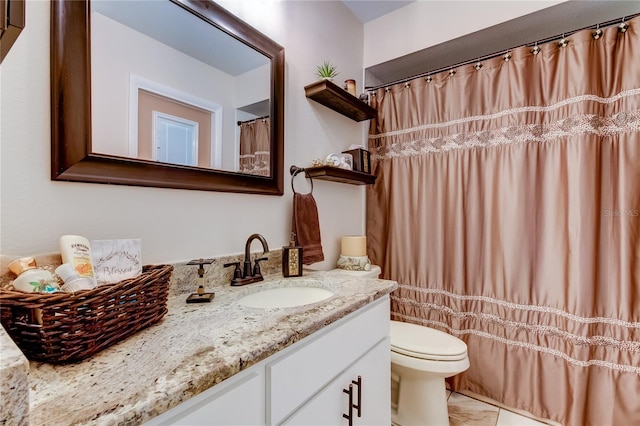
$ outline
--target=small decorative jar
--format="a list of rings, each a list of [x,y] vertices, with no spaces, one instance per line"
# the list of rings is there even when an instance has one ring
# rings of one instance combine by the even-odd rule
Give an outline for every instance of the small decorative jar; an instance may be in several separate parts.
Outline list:
[[[349,79],[345,81],[345,84],[344,89],[349,93],[354,96],[358,96],[356,94],[356,83],[354,79]]]
[[[8,265],[9,270],[18,276],[13,280],[12,285],[16,290],[24,292],[38,292],[51,293],[60,291],[60,287],[58,281],[52,273],[44,269],[39,269],[33,257],[18,258]]]

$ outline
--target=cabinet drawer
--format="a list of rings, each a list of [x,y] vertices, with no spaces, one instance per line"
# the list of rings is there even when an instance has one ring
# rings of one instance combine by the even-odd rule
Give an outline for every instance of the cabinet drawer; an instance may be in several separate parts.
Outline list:
[[[222,426],[239,425],[257,425],[264,424],[265,415],[264,408],[264,370],[262,365],[256,365],[199,394],[176,407],[147,422],[144,426],[182,425],[186,426],[201,425],[218,425]]]
[[[278,424],[303,404],[308,401],[321,389],[341,374],[354,362],[389,334],[389,298],[385,297],[344,318],[327,328],[315,333],[299,342],[299,349],[282,356],[267,364],[266,370],[267,378],[267,416],[271,424]]]

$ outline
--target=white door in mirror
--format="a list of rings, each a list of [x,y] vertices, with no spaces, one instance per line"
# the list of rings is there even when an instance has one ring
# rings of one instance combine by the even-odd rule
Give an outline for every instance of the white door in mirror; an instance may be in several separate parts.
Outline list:
[[[156,111],[153,111],[153,138],[154,142],[153,159],[160,162],[183,165],[196,166],[198,162],[197,155],[198,150],[197,146],[198,136],[198,123],[181,117],[174,116]]]

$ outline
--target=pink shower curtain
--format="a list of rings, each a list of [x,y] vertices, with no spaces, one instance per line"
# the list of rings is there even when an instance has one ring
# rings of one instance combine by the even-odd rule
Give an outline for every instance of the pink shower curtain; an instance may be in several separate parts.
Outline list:
[[[399,281],[400,288],[392,294],[392,318],[443,330],[467,342],[471,368],[449,382],[454,389],[469,390],[542,417],[570,425],[640,425],[640,18],[635,18],[624,33],[613,27],[605,29],[603,38],[594,39],[590,29],[572,35],[566,47],[554,42],[540,46],[541,52],[534,54],[531,47],[522,47],[500,57],[446,72],[377,90],[371,100],[379,115],[372,121],[369,142],[376,182],[367,192],[367,232],[370,258],[382,267],[383,277]]]
[[[241,123],[240,126],[240,157],[239,172],[243,173],[266,176],[270,176],[270,120],[268,117]]]

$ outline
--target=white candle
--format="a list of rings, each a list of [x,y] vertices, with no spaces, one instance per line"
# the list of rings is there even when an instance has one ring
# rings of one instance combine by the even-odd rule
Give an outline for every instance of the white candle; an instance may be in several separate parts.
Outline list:
[[[343,236],[341,242],[341,255],[346,256],[366,256],[366,236]]]

